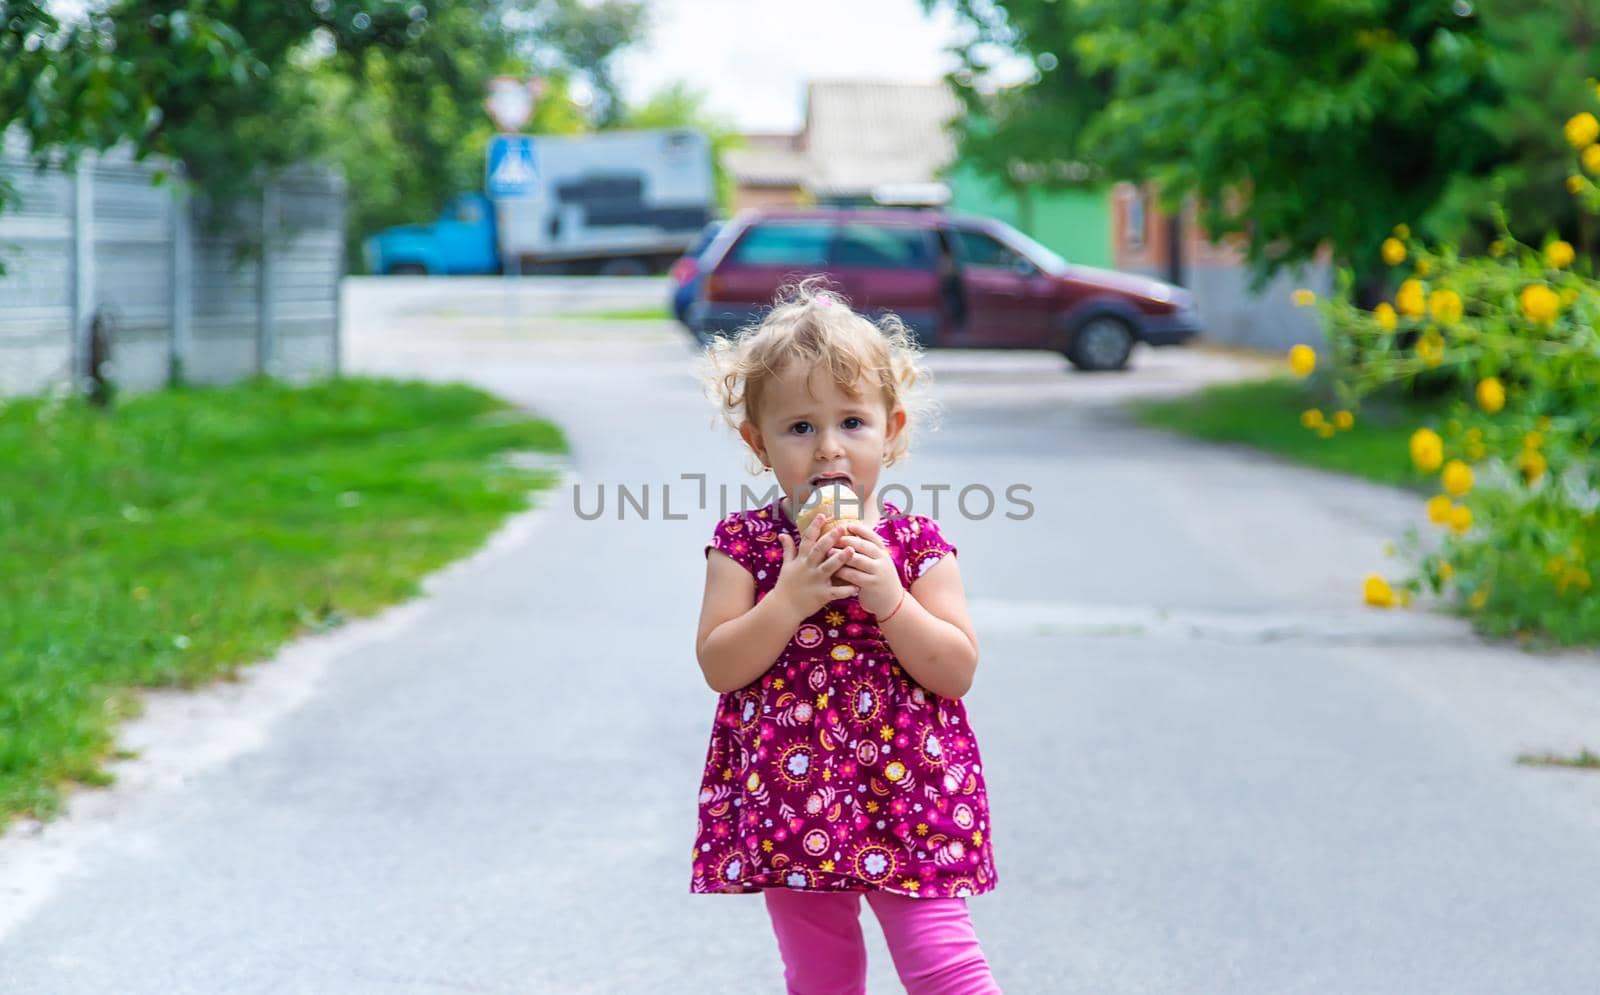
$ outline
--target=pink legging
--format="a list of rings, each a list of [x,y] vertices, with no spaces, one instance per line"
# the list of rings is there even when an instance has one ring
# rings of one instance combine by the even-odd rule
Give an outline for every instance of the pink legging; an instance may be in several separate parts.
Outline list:
[[[865,895],[881,926],[900,979],[909,995],[987,995],[1000,992],[981,950],[963,898],[912,898],[871,890]],[[865,991],[867,959],[859,918],[859,892],[805,892],[773,887],[763,892],[784,964],[788,995],[862,995]]]

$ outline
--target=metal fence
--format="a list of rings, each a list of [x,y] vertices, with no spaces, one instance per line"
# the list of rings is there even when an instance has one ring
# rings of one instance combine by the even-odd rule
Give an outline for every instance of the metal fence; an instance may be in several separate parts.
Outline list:
[[[299,168],[275,179],[257,202],[237,206],[220,230],[207,226],[208,208],[177,184],[152,185],[152,177],[164,165],[117,152],[83,159],[72,174],[53,167],[40,171],[25,157],[25,146],[12,134],[0,147],[0,177],[11,186],[17,198],[0,218],[0,358],[0,395],[34,393],[82,380],[89,372],[91,331],[97,315],[110,343],[110,362],[102,369],[122,390],[159,388],[177,371],[191,383],[222,384],[256,373],[299,381],[337,371],[339,350],[338,299],[343,266],[344,185],[338,175],[323,169]]]

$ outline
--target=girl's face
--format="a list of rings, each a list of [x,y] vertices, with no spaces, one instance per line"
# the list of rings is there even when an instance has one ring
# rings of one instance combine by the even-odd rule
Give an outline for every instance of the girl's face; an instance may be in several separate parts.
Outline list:
[[[903,410],[889,411],[879,388],[866,382],[859,383],[854,397],[840,388],[825,369],[806,371],[791,367],[766,388],[759,425],[747,421],[739,431],[755,453],[771,466],[786,497],[791,518],[824,476],[841,477],[864,503],[871,504],[888,445],[903,428],[907,417]]]

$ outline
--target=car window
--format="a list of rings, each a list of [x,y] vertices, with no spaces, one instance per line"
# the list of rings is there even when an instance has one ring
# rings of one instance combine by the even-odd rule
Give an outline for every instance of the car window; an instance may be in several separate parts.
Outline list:
[[[755,226],[745,233],[730,254],[731,261],[745,265],[823,266],[827,259],[829,246],[833,235],[833,225],[829,223],[808,222],[792,223],[769,223]]]
[[[834,248],[831,264],[841,267],[866,267],[931,270],[933,266],[933,256],[926,231],[917,227],[862,224],[845,224]]]
[[[980,232],[962,229],[955,229],[954,234],[962,260],[966,265],[1003,268],[1010,269],[1025,261],[1019,254],[993,237]]]

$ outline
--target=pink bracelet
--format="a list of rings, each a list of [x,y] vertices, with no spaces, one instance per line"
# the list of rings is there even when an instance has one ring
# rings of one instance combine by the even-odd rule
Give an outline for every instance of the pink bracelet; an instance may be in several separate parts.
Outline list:
[[[905,599],[906,591],[902,588],[902,595],[895,608],[886,616],[877,621],[880,626],[894,616],[900,609]]]

